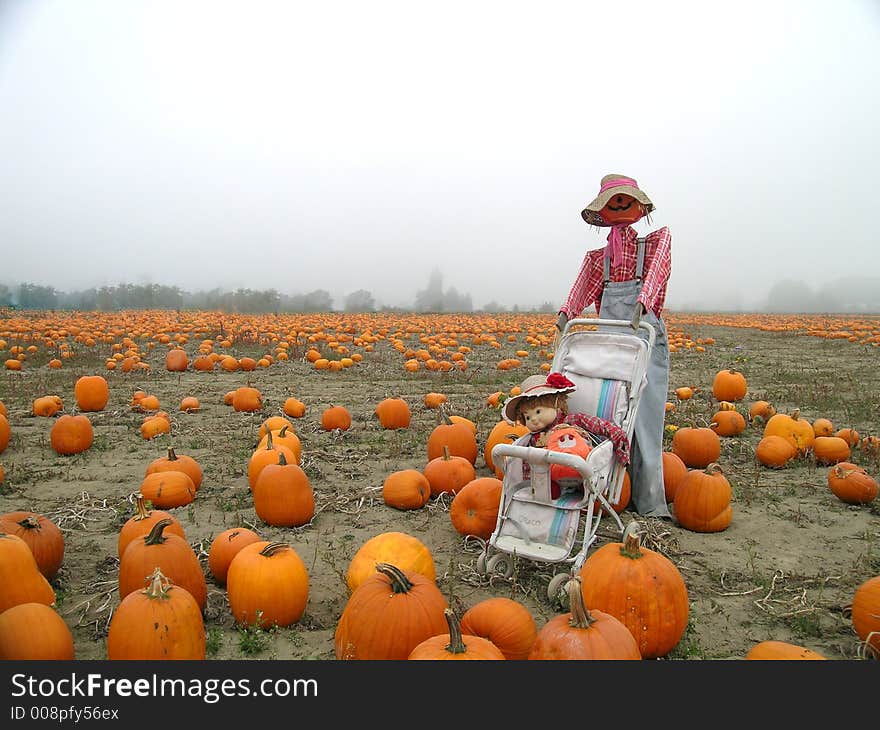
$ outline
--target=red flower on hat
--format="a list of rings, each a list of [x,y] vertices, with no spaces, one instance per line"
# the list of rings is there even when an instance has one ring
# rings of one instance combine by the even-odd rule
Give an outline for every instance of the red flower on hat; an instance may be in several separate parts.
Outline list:
[[[546,384],[551,387],[560,389],[563,388],[568,388],[575,387],[574,383],[572,382],[562,374],[557,372],[553,372],[548,375],[546,380]]]

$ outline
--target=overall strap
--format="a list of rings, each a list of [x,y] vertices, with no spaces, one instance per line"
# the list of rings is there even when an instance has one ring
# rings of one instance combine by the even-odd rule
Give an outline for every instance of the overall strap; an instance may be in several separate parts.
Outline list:
[[[606,246],[603,258],[603,282],[607,284],[610,280],[610,254]]]
[[[639,237],[637,240],[638,249],[637,250],[637,263],[635,277],[639,281],[643,278],[646,243],[646,237]]]

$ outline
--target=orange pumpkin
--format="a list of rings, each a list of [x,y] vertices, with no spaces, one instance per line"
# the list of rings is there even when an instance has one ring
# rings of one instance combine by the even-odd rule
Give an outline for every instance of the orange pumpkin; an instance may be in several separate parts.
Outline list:
[[[717,400],[722,401],[734,402],[742,400],[747,393],[747,381],[743,373],[735,369],[731,368],[722,370],[717,372],[713,380],[713,394]]]
[[[108,660],[204,660],[206,655],[206,637],[202,615],[202,607],[186,588],[172,583],[157,565],[146,579],[146,588],[134,590],[125,595],[111,617],[106,642]]]
[[[567,582],[566,588],[570,608],[569,612],[552,618],[540,629],[528,658],[532,660],[638,660],[642,658],[637,641],[627,626],[612,615],[598,609],[587,609],[582,592],[581,578],[577,576]]]
[[[248,480],[251,491],[260,473],[265,466],[269,464],[278,464],[280,459],[280,455],[283,454],[286,462],[290,464],[299,462],[296,455],[289,447],[282,444],[274,444],[273,432],[269,431],[264,446],[257,448],[252,454],[248,463]]]
[[[850,445],[842,438],[834,436],[817,436],[814,441],[813,446],[813,451],[817,464],[825,465],[834,464],[848,460],[851,455]]]
[[[306,412],[306,405],[300,400],[294,397],[290,397],[285,400],[281,410],[288,416],[294,418],[300,418],[304,416]]]
[[[167,371],[172,372],[185,372],[189,365],[189,360],[185,351],[181,348],[172,348],[167,351],[165,358],[165,366]]]
[[[667,503],[672,502],[681,479],[687,474],[688,468],[678,455],[670,451],[662,451],[662,464],[665,498]]]
[[[232,403],[233,410],[239,412],[252,412],[259,411],[262,407],[262,396],[259,390],[250,386],[243,386],[233,390]]]
[[[756,425],[761,424],[765,424],[770,418],[776,414],[776,409],[772,404],[765,400],[760,400],[755,402],[750,406],[749,413],[749,421]]]
[[[352,415],[346,407],[339,405],[327,407],[322,413],[321,418],[321,426],[323,430],[328,431],[335,431],[333,430],[345,431],[349,430],[352,424]]]
[[[87,412],[102,411],[106,406],[109,400],[109,386],[106,379],[100,375],[81,376],[74,385],[74,396],[79,410]]]
[[[489,539],[495,528],[502,494],[502,481],[494,477],[480,477],[472,480],[463,486],[454,496],[448,512],[454,529],[461,535],[472,535],[485,540]]]
[[[447,402],[448,398],[445,394],[435,392],[431,392],[424,395],[423,401],[426,407],[430,409],[438,409],[443,403]]]
[[[447,608],[443,611],[448,627],[448,633],[435,635],[424,640],[415,646],[407,658],[411,660],[504,660],[505,656],[495,644],[489,640],[481,637],[470,635],[463,635],[459,620],[451,609]]]
[[[252,489],[254,509],[258,517],[268,525],[282,527],[297,527],[307,524],[315,514],[315,499],[308,477],[300,466],[295,462],[288,463],[283,453],[279,455],[278,464],[268,463],[260,472]]]
[[[22,539],[29,547],[37,563],[40,572],[50,581],[55,577],[62,563],[65,549],[65,543],[62,532],[54,522],[40,514],[29,511],[15,511],[0,515],[0,533],[12,534]]]
[[[433,582],[436,578],[436,567],[430,550],[421,540],[409,534],[397,531],[390,531],[381,533],[369,539],[357,550],[348,567],[345,578],[349,590],[353,591],[362,583],[374,574],[377,564],[390,563],[407,572],[417,572]]]
[[[832,493],[842,501],[851,504],[867,504],[873,501],[878,495],[878,482],[865,469],[850,462],[840,462],[828,469],[827,482]]]
[[[57,453],[63,455],[71,455],[83,452],[90,448],[94,437],[93,427],[88,417],[82,414],[74,415],[64,414],[57,419],[50,430],[50,443],[53,450]]]
[[[171,520],[165,529],[167,534],[175,534],[184,539],[186,538],[184,530],[178,519],[168,512],[156,509],[147,510],[145,500],[142,494],[136,494],[136,513],[126,521],[120,530],[117,540],[117,556],[121,559],[125,549],[132,540],[147,535],[159,520]]]
[[[431,495],[436,497],[442,494],[454,494],[471,481],[476,478],[476,473],[472,462],[465,457],[451,454],[449,447],[444,447],[443,455],[430,460],[422,470],[430,485]]]
[[[382,428],[390,430],[400,429],[409,427],[411,420],[411,412],[407,403],[401,398],[385,398],[375,407],[375,413]]]
[[[75,660],[74,640],[70,629],[55,609],[43,603],[35,602],[19,603],[0,613],[0,660]]]
[[[719,459],[721,447],[719,436],[709,427],[682,427],[675,431],[672,441],[672,450],[684,463],[688,468],[704,468]]]
[[[17,536],[0,532],[0,585],[3,589],[0,593],[0,614],[12,607],[24,603],[36,602],[51,606],[55,601],[55,594],[53,588],[42,573],[27,543]]]
[[[734,410],[719,410],[713,417],[709,427],[722,437],[730,437],[739,435],[745,430],[747,425],[744,417],[738,412]]]
[[[492,453],[492,449],[499,444],[511,444],[520,437],[529,433],[529,429],[521,423],[511,424],[504,419],[502,419],[495,424],[491,430],[485,442],[483,453],[485,463],[488,468],[494,472],[495,476],[499,479],[503,479],[503,471],[501,463],[496,465]]]
[[[163,470],[147,473],[141,483],[139,491],[141,495],[159,509],[168,509],[188,505],[195,499],[196,491],[195,485],[189,475],[183,471],[173,470]]]
[[[460,625],[462,633],[485,638],[497,646],[507,660],[522,660],[527,659],[537,636],[537,626],[531,613],[523,604],[510,598],[499,596],[481,600],[462,614]]]
[[[763,436],[778,435],[789,441],[796,448],[798,455],[803,455],[812,448],[815,439],[815,435],[811,423],[806,419],[800,417],[799,409],[794,409],[791,414],[776,413],[766,422],[763,432]]]
[[[748,652],[745,657],[746,660],[826,660],[824,656],[805,647],[785,642],[773,640],[767,640],[755,644]]]
[[[427,503],[431,496],[430,484],[423,473],[415,469],[404,469],[393,472],[386,477],[383,483],[383,500],[386,505],[401,510],[419,509]]]
[[[755,458],[763,465],[770,468],[782,468],[793,458],[797,455],[797,450],[791,441],[779,435],[773,434],[768,436],[764,436],[758,443],[755,448]]]
[[[450,455],[467,459],[471,465],[475,464],[478,453],[478,446],[476,436],[468,425],[460,422],[448,421],[434,427],[427,440],[427,457],[429,461],[441,457],[447,448]]]
[[[221,531],[211,542],[208,555],[208,567],[217,584],[225,585],[229,566],[236,554],[245,546],[263,539],[255,531],[242,527],[235,527]]]
[[[334,651],[337,660],[388,660],[407,659],[415,647],[426,639],[444,633],[448,626],[444,612],[447,607],[446,599],[433,580],[418,572],[405,570],[381,561],[351,594],[337,624],[334,636]]]
[[[677,488],[673,502],[675,518],[682,527],[697,532],[719,532],[727,528],[731,523],[733,511],[731,504],[732,492],[730,485],[719,465],[713,462],[703,470],[692,470],[682,479]]]
[[[876,658],[880,658],[880,575],[865,580],[856,590],[853,597],[851,609],[851,619],[853,627],[859,637],[872,652]]]
[[[284,425],[280,429],[271,431],[271,435],[272,441],[274,446],[286,446],[294,455],[296,464],[301,464],[302,456],[302,445],[301,441],[294,431],[292,426]],[[269,440],[270,434],[268,433],[261,438],[257,446],[257,450],[265,448]]]
[[[304,613],[309,594],[309,576],[305,564],[292,546],[281,542],[258,541],[245,546],[232,559],[227,574],[227,591],[231,613],[238,624],[247,626],[258,625],[264,629],[274,625],[288,626],[298,621]]]
[[[825,436],[834,436],[834,429],[832,421],[826,418],[818,418],[813,421],[812,426],[816,437]]]
[[[682,575],[674,564],[662,554],[641,546],[637,522],[628,523],[623,536],[623,542],[609,542],[598,549],[587,558],[579,573],[585,605],[613,616],[625,624],[636,640],[641,656],[647,660],[667,655],[678,643],[686,631],[689,610],[688,593]]]

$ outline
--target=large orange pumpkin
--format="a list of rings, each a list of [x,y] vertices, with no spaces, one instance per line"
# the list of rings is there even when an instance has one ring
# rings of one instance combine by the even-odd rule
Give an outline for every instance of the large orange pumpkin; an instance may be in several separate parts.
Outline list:
[[[713,382],[713,394],[718,401],[723,401],[734,402],[742,400],[747,393],[747,381],[743,373],[735,369],[731,368],[722,370],[716,373]]]
[[[51,605],[55,602],[55,594],[53,588],[40,571],[32,552],[25,541],[14,535],[0,533],[0,585],[3,589],[0,593],[0,613],[14,606],[24,603],[36,602]]]
[[[522,660],[527,659],[537,636],[537,626],[531,613],[522,603],[503,596],[497,596],[482,600],[467,609],[461,618],[460,626],[463,633],[486,638],[498,647],[507,660]]]
[[[665,496],[666,502],[669,503],[673,501],[677,487],[683,477],[687,474],[688,468],[678,455],[670,451],[662,451],[662,465]]]
[[[258,517],[268,525],[282,527],[297,527],[307,524],[315,514],[315,502],[314,495],[309,479],[301,467],[295,463],[288,463],[282,452],[277,464],[267,464],[261,471],[252,489],[254,509]]]
[[[203,472],[200,465],[193,457],[183,454],[177,454],[173,447],[169,447],[166,456],[154,459],[146,468],[146,475],[163,471],[181,471],[187,474],[190,478],[196,491],[200,488],[203,480]]]
[[[386,398],[379,402],[375,409],[375,413],[382,428],[392,430],[408,428],[411,421],[411,412],[406,400],[399,398]]]
[[[517,439],[524,435],[529,433],[529,429],[524,425],[520,423],[512,424],[503,419],[494,425],[486,439],[483,453],[486,466],[494,472],[495,476],[499,479],[503,479],[503,471],[502,464],[496,464],[492,454],[492,449],[499,444],[511,444]]]
[[[43,603],[29,602],[15,605],[0,613],[0,660],[75,660],[74,640],[70,629],[55,609]]]
[[[796,449],[798,454],[802,456],[811,449],[816,437],[811,423],[806,419],[800,417],[799,409],[795,409],[790,414],[776,413],[766,422],[763,432],[763,436],[778,435],[789,441]]]
[[[333,430],[345,431],[349,430],[352,424],[352,418],[351,414],[347,408],[341,405],[336,405],[325,408],[321,415],[321,426],[323,430],[328,431],[335,431]]]
[[[496,526],[503,487],[502,481],[494,477],[478,477],[465,484],[454,496],[448,513],[454,529],[461,535],[472,535],[485,540],[489,539]]]
[[[281,542],[258,541],[245,546],[232,558],[227,574],[227,593],[232,614],[238,624],[248,626],[256,624],[264,629],[273,625],[288,626],[298,621],[304,613],[309,593],[309,576],[305,564],[292,546]]]
[[[386,477],[383,483],[383,500],[385,504],[396,509],[405,510],[418,509],[424,506],[429,500],[431,496],[431,489],[430,484],[423,473],[415,469],[404,469],[393,472]]]
[[[94,433],[92,425],[88,417],[82,414],[72,415],[66,414],[57,418],[50,431],[50,445],[55,452],[62,455],[71,455],[83,452],[90,448],[93,441]]]
[[[353,591],[362,583],[374,574],[378,563],[391,563],[403,571],[420,573],[433,582],[436,578],[436,568],[430,549],[420,540],[412,535],[397,531],[388,531],[376,535],[368,540],[357,550],[348,567],[345,578],[349,590]]]
[[[141,482],[139,491],[142,496],[154,506],[162,510],[188,505],[195,499],[196,489],[190,476],[183,471],[171,470],[149,472]]]
[[[838,499],[849,504],[867,504],[873,501],[878,495],[878,482],[863,468],[851,462],[840,462],[828,469],[827,480],[829,488]]]
[[[766,640],[756,644],[746,653],[745,660],[824,660],[827,658],[820,654],[805,647],[785,642],[774,640]]]
[[[12,534],[21,538],[28,546],[33,554],[41,573],[50,581],[55,577],[62,563],[65,549],[65,542],[61,531],[55,523],[46,517],[37,513],[28,511],[16,511],[0,515],[0,533]]]
[[[351,594],[337,624],[334,639],[335,656],[339,660],[386,660],[407,659],[414,648],[426,639],[444,633],[448,626],[444,612],[447,607],[446,599],[433,580],[418,572],[404,570],[385,562],[375,564],[373,572]]]
[[[89,412],[100,411],[105,408],[109,400],[109,386],[106,379],[100,375],[81,376],[74,385],[74,395],[77,405],[81,411]]]
[[[684,463],[688,468],[704,468],[719,459],[721,446],[719,436],[709,427],[682,427],[675,431],[672,441],[672,450]]]
[[[850,458],[851,454],[850,445],[842,438],[835,436],[817,436],[814,441],[813,446],[813,451],[817,464],[826,465],[830,465],[846,461]]]
[[[236,527],[221,531],[212,541],[208,555],[208,568],[217,583],[224,585],[226,581],[229,565],[237,553],[245,546],[262,540],[259,534],[248,528]]]
[[[851,609],[851,619],[853,627],[859,637],[870,649],[876,657],[880,659],[880,576],[875,576],[863,582],[856,590],[854,594]]]
[[[660,553],[641,546],[637,523],[633,520],[625,529],[622,542],[608,542],[587,558],[579,573],[585,605],[613,616],[625,624],[636,640],[642,657],[648,659],[665,656],[679,643],[686,629],[689,611],[688,592],[681,573],[671,561]]]
[[[462,488],[469,482],[476,478],[476,474],[473,463],[465,457],[451,454],[447,446],[442,455],[430,460],[423,469],[423,473],[429,482],[432,496],[438,496],[442,494],[454,494]]]
[[[568,581],[566,588],[569,600],[570,612],[552,618],[540,629],[528,658],[532,660],[640,660],[642,656],[635,638],[630,629],[615,616],[597,609],[588,609],[584,602],[580,576]]]
[[[675,518],[682,527],[697,532],[719,532],[727,528],[731,523],[733,511],[731,504],[732,492],[730,485],[719,465],[713,462],[703,470],[692,469],[679,483],[673,501]]]
[[[451,421],[446,423],[439,423],[430,433],[427,442],[427,457],[429,461],[442,457],[447,449],[451,456],[465,458],[474,466],[478,453],[478,446],[475,433],[465,424]]]
[[[160,520],[171,520],[165,529],[168,534],[178,534],[181,538],[186,539],[184,529],[175,516],[168,512],[156,509],[147,510],[143,495],[139,493],[136,496],[136,513],[126,521],[120,530],[117,540],[117,554],[120,559],[129,543],[134,539],[147,535]]]
[[[760,439],[755,448],[755,458],[763,465],[770,468],[782,468],[793,458],[797,455],[797,450],[790,440],[776,434],[771,434]]]
[[[505,656],[493,642],[483,637],[463,634],[460,626],[460,622],[452,609],[446,608],[444,612],[448,627],[448,633],[435,635],[424,640],[415,646],[407,658],[410,660],[505,660]]]

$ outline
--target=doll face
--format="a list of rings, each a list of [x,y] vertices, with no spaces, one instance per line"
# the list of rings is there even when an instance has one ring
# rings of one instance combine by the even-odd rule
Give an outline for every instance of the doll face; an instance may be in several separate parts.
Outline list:
[[[612,196],[607,203],[600,211],[600,215],[607,224],[614,225],[622,225],[634,223],[643,217],[645,213],[645,208],[638,200],[628,194],[620,193]]]
[[[536,405],[531,407],[527,406],[521,410],[521,417],[529,431],[534,433],[542,430],[553,423],[557,416],[557,409],[547,405]]]

